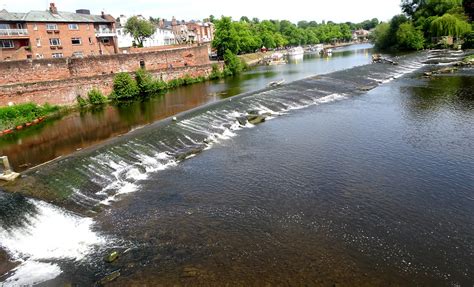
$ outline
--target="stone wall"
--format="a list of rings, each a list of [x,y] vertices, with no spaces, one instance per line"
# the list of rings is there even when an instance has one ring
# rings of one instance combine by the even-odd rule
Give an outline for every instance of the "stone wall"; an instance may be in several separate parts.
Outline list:
[[[20,103],[33,102],[39,104],[48,103],[58,105],[70,105],[76,103],[76,97],[79,95],[84,97],[93,88],[98,88],[107,96],[112,90],[114,74],[110,74],[88,77],[75,77],[64,80],[56,80],[44,82],[29,83],[25,83],[13,85],[6,85],[0,86],[0,106],[4,106],[11,102],[16,104]],[[195,77],[202,76],[209,76],[212,70],[212,64],[181,67],[151,72],[156,78],[160,78],[166,81],[187,76]]]
[[[137,54],[121,54],[80,58],[45,59],[28,61],[22,61],[0,62],[0,86],[5,85],[14,85],[28,83],[48,82],[48,81],[72,79],[80,77],[91,77],[101,75],[112,74],[120,72],[130,72],[137,71],[143,64],[148,71],[162,71],[175,68],[190,66],[200,66],[209,64],[208,51],[208,46],[195,46],[163,51],[154,51]]]

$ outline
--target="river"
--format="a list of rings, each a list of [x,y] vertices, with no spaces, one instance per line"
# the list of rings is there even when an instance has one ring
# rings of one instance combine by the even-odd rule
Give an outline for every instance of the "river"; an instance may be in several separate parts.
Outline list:
[[[0,137],[0,154],[8,156],[13,168],[17,171],[21,171],[90,146],[96,145],[106,140],[126,133],[132,130],[184,111],[242,93],[259,90],[265,87],[272,81],[284,79],[288,82],[301,79],[313,75],[322,74],[369,63],[371,47],[368,43],[339,49],[330,57],[321,57],[317,55],[306,55],[304,62],[291,62],[287,65],[275,66],[262,66],[254,68],[237,77],[185,86],[171,91],[162,96],[124,106],[116,106],[112,105],[86,112],[75,112],[59,118],[50,119],[43,124],[12,134]]]
[[[462,69],[456,73],[427,79],[422,77],[423,71],[436,68],[423,62],[446,56],[423,52],[399,57],[399,66],[381,64],[356,67],[298,81],[277,88],[245,93],[180,115],[177,122],[165,121],[157,122],[97,146],[90,147],[25,174],[24,187],[50,198],[56,204],[0,193],[0,245],[21,265],[1,278],[6,286],[37,283],[41,286],[91,285],[112,272],[119,271],[121,276],[111,282],[111,286],[249,286],[276,285],[303,286],[471,286],[474,282],[474,151],[474,79],[473,69]],[[264,124],[240,126],[235,119],[251,110],[272,114]],[[304,61],[300,66],[304,71],[311,65],[326,65],[325,59]],[[114,250],[120,251],[120,258],[111,264],[102,258]],[[262,67],[252,73],[272,69],[288,71],[297,66]],[[368,60],[367,53],[351,54],[360,57],[360,64]],[[262,88],[268,80],[259,76]]]

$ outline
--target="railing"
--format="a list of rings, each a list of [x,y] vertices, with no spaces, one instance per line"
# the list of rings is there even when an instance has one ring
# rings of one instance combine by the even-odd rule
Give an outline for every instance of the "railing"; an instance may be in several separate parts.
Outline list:
[[[96,36],[99,37],[111,37],[116,36],[116,31],[112,29],[108,29],[109,28],[105,29],[99,29],[95,30]]]
[[[26,29],[0,29],[0,36],[28,36],[28,30]]]

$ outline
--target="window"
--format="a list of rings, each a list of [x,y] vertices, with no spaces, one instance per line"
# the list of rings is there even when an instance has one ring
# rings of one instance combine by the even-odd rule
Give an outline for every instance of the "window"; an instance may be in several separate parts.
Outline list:
[[[53,53],[52,56],[52,58],[63,58],[63,56],[64,58],[63,53]]]
[[[0,29],[10,29],[10,25],[8,24],[0,24]]]
[[[90,30],[90,24],[87,24],[87,30]]]
[[[60,46],[61,44],[61,42],[59,38],[50,38],[49,41],[51,46]]]
[[[33,24],[33,30],[37,31],[38,29],[38,28],[37,24]]]
[[[14,48],[15,46],[12,40],[0,40],[0,48]]]
[[[46,30],[58,30],[58,28],[57,24],[46,24]]]
[[[84,56],[82,51],[77,51],[79,52],[74,52],[72,55],[72,57],[81,58],[85,57]]]
[[[79,30],[79,25],[77,24],[69,24],[68,26],[69,30]]]
[[[93,44],[93,40],[92,37],[89,37],[88,40],[89,40],[89,44],[92,45]]]
[[[36,38],[36,45],[37,47],[41,47],[41,39],[40,38]]]
[[[82,43],[81,38],[72,38],[71,41],[72,45],[81,45]]]
[[[110,39],[108,38],[101,38],[101,42],[104,44],[109,44],[110,43]]]

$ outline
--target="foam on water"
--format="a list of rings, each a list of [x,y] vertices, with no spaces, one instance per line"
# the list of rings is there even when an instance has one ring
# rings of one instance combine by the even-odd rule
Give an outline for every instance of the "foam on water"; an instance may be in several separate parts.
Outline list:
[[[90,218],[85,218],[44,202],[30,199],[29,201],[35,206],[37,212],[33,215],[29,215],[23,226],[6,230],[0,226],[0,246],[7,251],[14,260],[23,263],[11,272],[14,273],[2,284],[5,286],[22,286],[36,284],[55,278],[61,273],[59,266],[53,263],[45,263],[45,261],[62,259],[73,260],[82,260],[88,255],[97,247],[105,243],[105,239],[93,231],[93,220]]]

